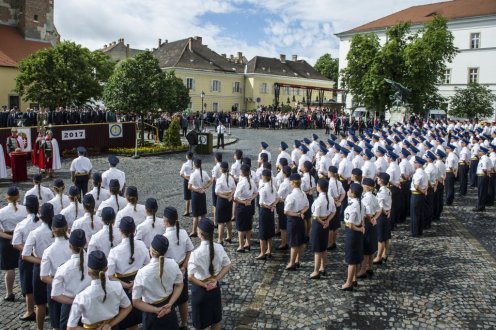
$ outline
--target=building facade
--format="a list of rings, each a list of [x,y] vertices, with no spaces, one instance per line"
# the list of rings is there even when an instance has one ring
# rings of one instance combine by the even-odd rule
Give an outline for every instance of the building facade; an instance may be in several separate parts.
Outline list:
[[[386,40],[386,29],[400,22],[412,22],[412,31],[418,30],[424,23],[429,21],[436,14],[446,17],[448,21],[448,28],[454,36],[454,46],[458,48],[459,52],[451,63],[447,63],[447,69],[444,75],[442,83],[439,87],[439,92],[443,97],[448,98],[454,95],[458,89],[467,87],[467,83],[474,82],[487,86],[496,94],[496,43],[496,0],[456,0],[412,7],[368,23],[348,31],[337,34],[340,40],[339,57],[340,71],[347,66],[347,55],[350,50],[352,35],[363,33],[375,33],[383,45]],[[347,108],[353,107],[351,95],[347,95],[346,104]]]
[[[111,59],[117,62],[123,60],[133,57],[143,51],[143,50],[131,48],[129,44],[125,44],[124,37],[115,41],[108,43],[110,44],[105,44],[101,50],[101,51],[110,56]]]

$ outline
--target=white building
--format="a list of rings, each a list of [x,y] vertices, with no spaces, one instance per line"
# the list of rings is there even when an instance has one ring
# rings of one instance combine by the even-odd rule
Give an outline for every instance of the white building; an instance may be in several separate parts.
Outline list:
[[[454,45],[458,48],[459,52],[452,63],[448,63],[443,83],[439,88],[440,94],[445,97],[453,96],[458,88],[465,88],[469,82],[477,82],[488,87],[496,94],[496,0],[455,0],[411,7],[355,28],[335,35],[340,38],[339,59],[340,71],[347,66],[347,55],[349,51],[353,35],[360,33],[375,33],[383,45],[386,40],[385,29],[400,22],[412,22],[412,32],[431,20],[434,14],[439,14],[448,19],[448,27],[454,37]],[[352,98],[349,94],[346,101],[347,108],[353,107]],[[338,85],[341,89],[341,80]]]

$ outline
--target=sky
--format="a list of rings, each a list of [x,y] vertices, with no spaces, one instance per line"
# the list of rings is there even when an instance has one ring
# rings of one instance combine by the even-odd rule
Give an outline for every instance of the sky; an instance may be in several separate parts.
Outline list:
[[[242,52],[249,59],[255,56],[279,57],[283,53],[289,58],[294,54],[312,64],[322,55],[329,52],[334,57],[338,57],[339,39],[333,34],[345,31],[411,6],[437,2],[430,0],[181,0],[57,0],[55,4],[55,24],[63,40],[71,40],[93,50],[101,48],[106,44],[124,38],[131,48],[150,49],[158,47],[158,39],[173,41],[194,36],[203,36],[203,43],[218,53],[235,54]]]

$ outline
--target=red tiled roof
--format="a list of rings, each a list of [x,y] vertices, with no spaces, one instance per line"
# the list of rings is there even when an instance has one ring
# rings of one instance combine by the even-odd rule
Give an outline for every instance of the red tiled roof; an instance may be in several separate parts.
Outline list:
[[[433,17],[435,13],[445,17],[449,20],[473,17],[496,15],[496,0],[454,0],[424,5],[414,6],[360,26],[348,31],[340,33],[351,33],[372,30],[389,27],[401,22],[422,23],[429,22]]]
[[[24,39],[20,32],[15,27],[0,25],[0,65],[5,66],[17,66],[18,62],[40,49],[52,47],[50,43],[28,40]],[[8,61],[9,65],[5,65]]]

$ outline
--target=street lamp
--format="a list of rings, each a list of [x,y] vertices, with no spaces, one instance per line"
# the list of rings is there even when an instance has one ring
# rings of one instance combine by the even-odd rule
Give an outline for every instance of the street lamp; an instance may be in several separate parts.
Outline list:
[[[204,100],[205,94],[203,90],[200,95],[201,97],[201,108],[202,112],[200,113],[202,113],[201,122],[201,132],[203,132],[204,118]]]

